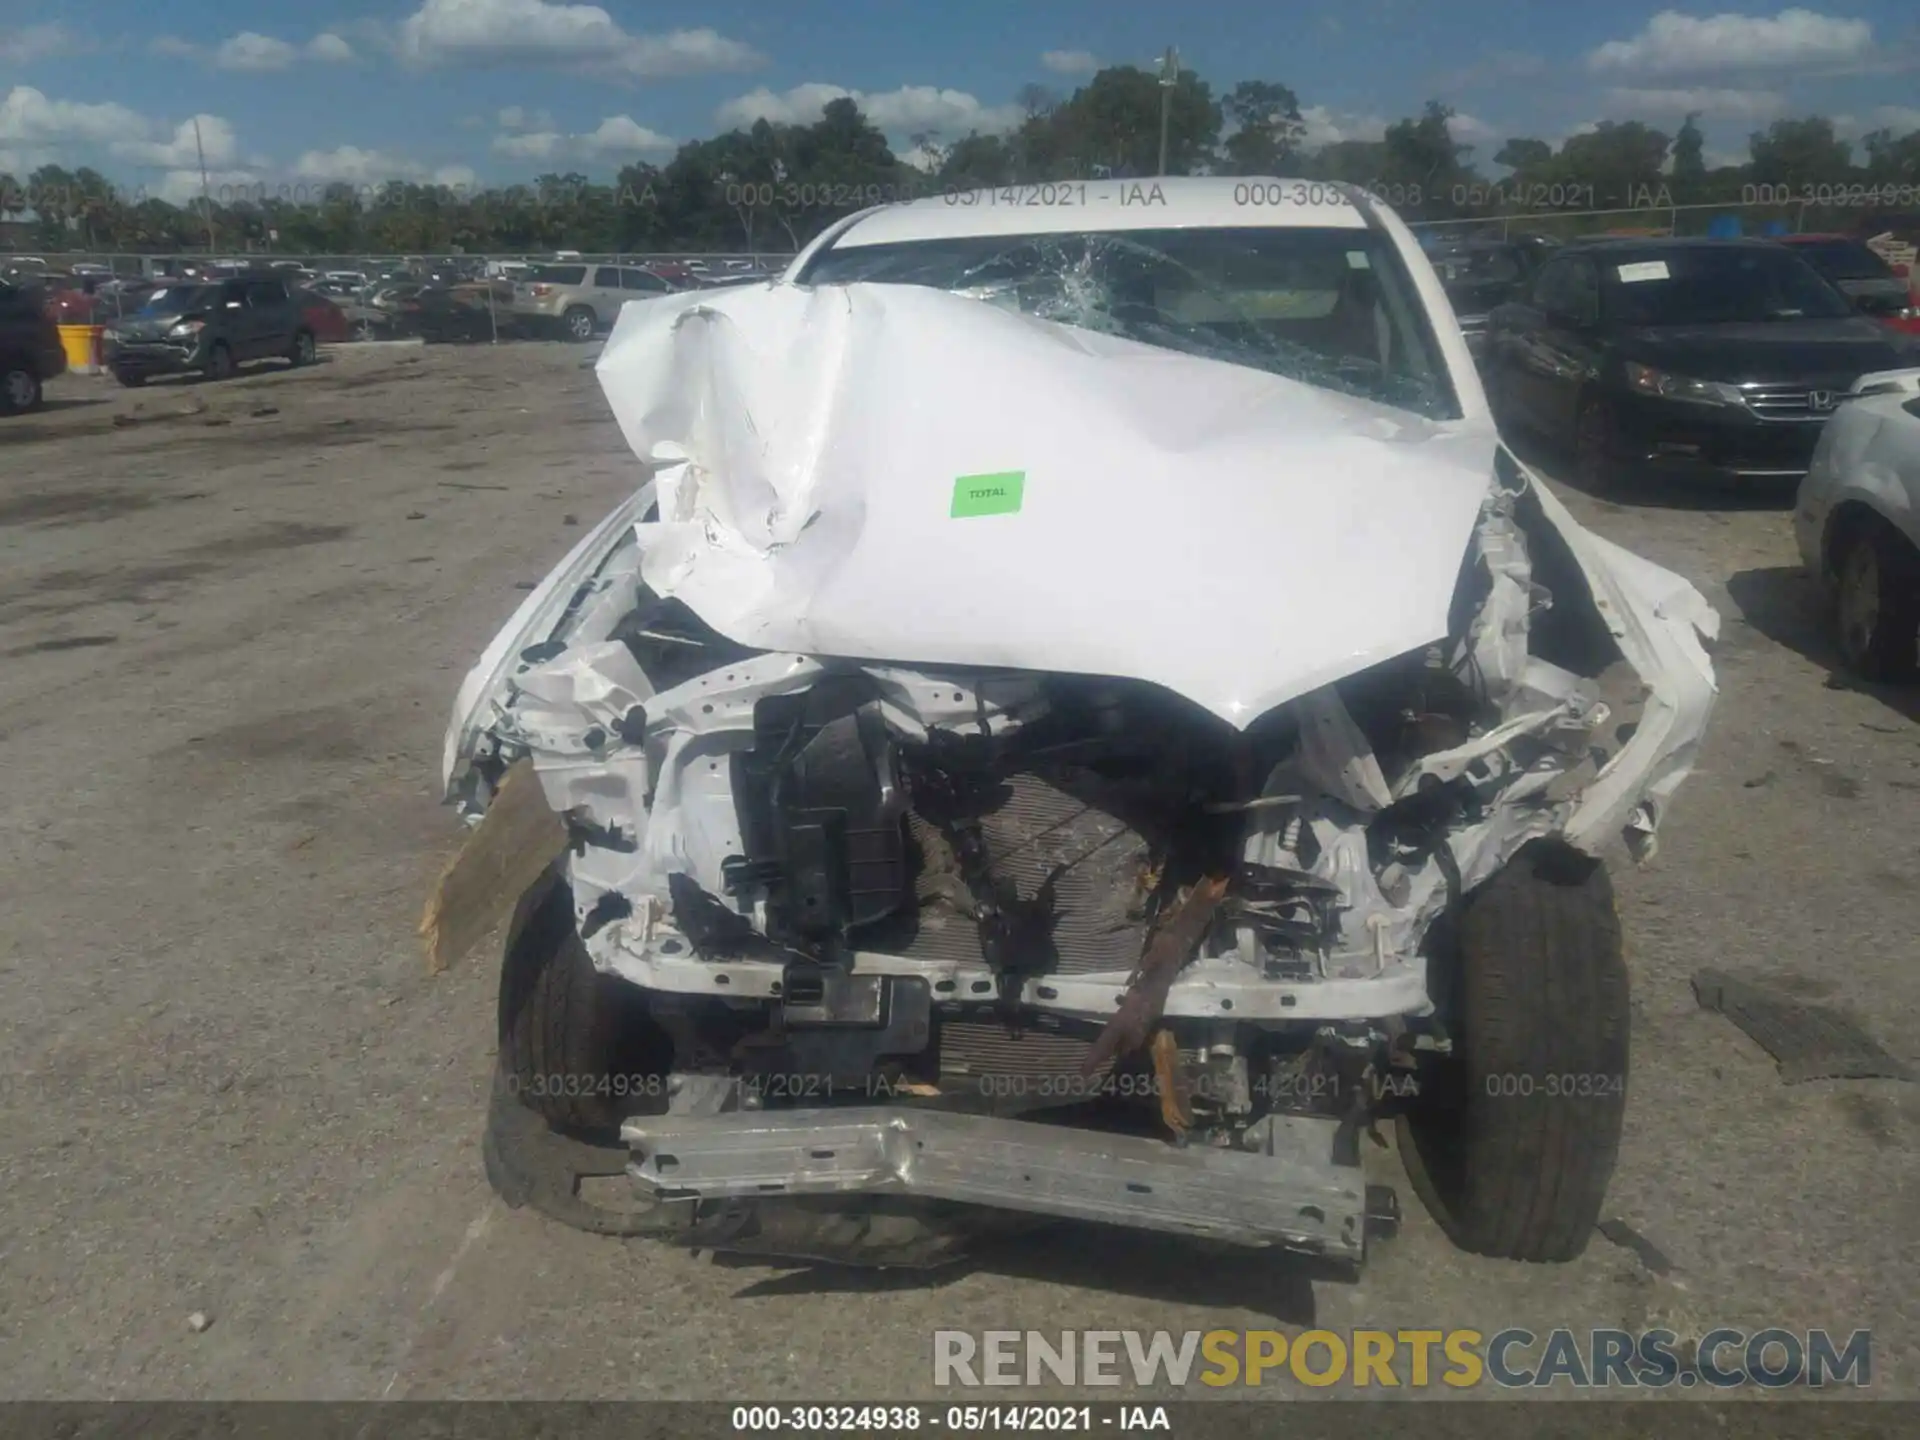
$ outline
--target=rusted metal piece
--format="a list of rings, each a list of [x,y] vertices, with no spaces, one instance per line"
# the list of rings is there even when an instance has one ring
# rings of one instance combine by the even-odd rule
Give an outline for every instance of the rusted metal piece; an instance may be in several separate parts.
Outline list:
[[[1161,1027],[1155,1031],[1150,1046],[1163,1122],[1176,1135],[1184,1135],[1191,1127],[1191,1117],[1188,1106],[1189,1092],[1182,1069],[1181,1057],[1178,1043],[1171,1031]]]
[[[1228,877],[1208,876],[1197,882],[1178,903],[1150,942],[1129,983],[1126,998],[1091,1047],[1080,1068],[1083,1075],[1092,1076],[1117,1055],[1136,1051],[1144,1046],[1161,1015],[1172,982],[1200,942],[1228,889]]]

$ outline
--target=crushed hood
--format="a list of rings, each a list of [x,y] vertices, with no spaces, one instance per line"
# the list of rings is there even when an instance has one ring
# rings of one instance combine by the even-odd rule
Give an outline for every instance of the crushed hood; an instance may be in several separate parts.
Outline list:
[[[1109,675],[1158,683],[1242,728],[1272,708],[1375,663],[1445,637],[1456,581],[1490,483],[1496,440],[1490,424],[1436,421],[1264,372],[1073,328],[928,288],[865,284],[811,288],[782,284],[626,305],[596,370],[625,438],[655,474],[660,519],[636,526],[644,581],[741,645],[808,655]]]

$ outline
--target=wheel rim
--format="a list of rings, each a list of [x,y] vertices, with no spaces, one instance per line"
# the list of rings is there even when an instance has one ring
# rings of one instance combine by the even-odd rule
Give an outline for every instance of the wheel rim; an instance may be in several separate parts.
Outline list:
[[[296,347],[297,357],[301,363],[310,363],[315,357],[315,341],[311,335],[303,334],[297,338]]]
[[[5,394],[10,407],[18,409],[24,408],[32,403],[35,397],[36,385],[34,378],[30,372],[16,369],[8,372],[5,377]]]
[[[216,378],[225,378],[231,369],[231,361],[230,354],[224,347],[215,350],[210,359],[210,374]]]
[[[578,339],[589,339],[593,330],[593,321],[591,316],[583,312],[577,312],[570,321],[570,332]]]
[[[1838,631],[1843,654],[1850,663],[1857,662],[1870,651],[1879,620],[1880,592],[1877,556],[1871,544],[1861,542],[1852,546],[1844,559],[1839,578],[1838,613]]]

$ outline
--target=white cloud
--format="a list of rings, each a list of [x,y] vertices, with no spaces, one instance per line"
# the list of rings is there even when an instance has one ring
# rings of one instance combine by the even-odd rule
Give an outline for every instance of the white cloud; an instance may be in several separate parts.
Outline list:
[[[1050,50],[1042,54],[1041,63],[1050,72],[1066,76],[1091,75],[1099,69],[1099,62],[1092,53],[1084,50]]]
[[[766,58],[749,46],[704,27],[643,36],[625,31],[601,6],[548,2],[544,0],[426,0],[402,23],[394,46],[402,59],[417,65],[475,65],[542,64],[610,71],[643,77],[740,72],[763,65]]]
[[[1464,113],[1454,113],[1449,122],[1449,134],[1456,143],[1474,146],[1482,146],[1499,142],[1504,138],[1501,130],[1473,115]]]
[[[266,184],[260,172],[252,169],[230,169],[207,172],[205,194],[218,206],[258,195]],[[202,197],[202,174],[197,168],[168,170],[151,186],[135,188],[135,199],[153,196],[178,206],[191,205]]]
[[[239,147],[232,124],[222,117],[204,113],[171,126],[115,103],[90,103],[52,99],[33,87],[15,86],[0,102],[0,168],[20,176],[46,162],[74,168],[116,160],[136,169],[191,172],[197,194],[201,146],[209,169],[227,177],[225,184],[237,184]],[[131,193],[169,183],[169,179],[128,186]],[[195,119],[200,129],[196,146]]]
[[[1588,55],[1588,66],[1599,71],[1633,70],[1651,74],[1700,73],[1788,68],[1805,65],[1830,65],[1863,59],[1873,45],[1872,25],[1867,21],[1830,16],[1795,7],[1770,18],[1728,12],[1700,18],[1669,10],[1654,15],[1636,37],[1604,43]]]
[[[1892,105],[1885,105],[1876,108],[1872,113],[1874,127],[1891,129],[1897,135],[1903,135],[1920,129],[1920,108]]]
[[[516,105],[504,108],[498,112],[497,122],[500,129],[513,132],[530,131],[550,131],[558,128],[551,113],[543,109],[530,110]]]
[[[1376,141],[1382,139],[1389,122],[1382,117],[1335,110],[1317,105],[1302,108],[1301,114],[1304,127],[1302,134],[1302,147],[1309,150],[1344,141]]]
[[[87,48],[82,38],[57,23],[33,24],[16,30],[0,31],[0,63],[24,65],[37,61],[80,52]]]
[[[145,138],[152,128],[147,118],[115,102],[94,104],[50,99],[42,91],[26,86],[14,86],[0,102],[0,144],[12,149],[41,150],[73,145],[105,146]]]
[[[115,156],[135,163],[157,167],[199,167],[204,152],[204,163],[210,167],[230,165],[238,156],[239,147],[231,123],[219,116],[202,114],[177,124],[169,138],[120,141],[111,147]]]
[[[716,113],[719,125],[744,128],[763,118],[776,123],[810,124],[818,120],[826,104],[838,98],[852,98],[871,123],[893,136],[929,132],[956,138],[974,131],[997,134],[1017,127],[1025,116],[1018,105],[987,106],[968,92],[929,86],[904,86],[888,92],[862,92],[813,81],[778,94],[764,87],[724,103]]]
[[[214,50],[212,60],[217,68],[247,72],[279,71],[289,68],[299,56],[299,50],[289,42],[247,30],[228,38]]]
[[[292,175],[299,180],[317,184],[343,183],[357,186],[382,184],[395,181],[440,185],[455,188],[472,188],[476,176],[470,167],[457,165],[434,168],[401,155],[347,145],[324,151],[307,151],[293,165]]]
[[[232,36],[211,48],[171,35],[158,36],[149,43],[149,50],[164,57],[197,60],[223,70],[245,73],[269,73],[287,70],[303,59],[324,63],[342,63],[356,58],[351,44],[332,32],[321,32],[303,46],[257,32],[245,31]]]
[[[306,45],[306,54],[314,60],[325,63],[345,63],[354,59],[356,53],[348,42],[340,36],[329,32],[317,35]]]
[[[906,147],[895,151],[896,158],[905,164],[921,172],[931,174],[938,170],[945,157],[945,152],[938,146],[925,143],[914,145],[909,143]]]
[[[594,131],[582,134],[566,134],[549,128],[521,130],[496,136],[492,149],[502,156],[521,161],[552,161],[564,159],[601,160],[627,159],[640,155],[670,151],[677,147],[675,140],[638,124],[628,115],[606,117]]]
[[[1606,93],[1610,105],[1631,116],[1678,117],[1697,112],[1707,117],[1747,121],[1769,118],[1782,112],[1786,103],[1784,96],[1774,92],[1758,90],[1689,88],[1671,89],[1614,88]]]

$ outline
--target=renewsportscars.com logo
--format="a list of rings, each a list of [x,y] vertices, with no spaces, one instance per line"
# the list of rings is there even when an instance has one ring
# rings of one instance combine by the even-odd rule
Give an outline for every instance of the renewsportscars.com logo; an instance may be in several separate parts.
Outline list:
[[[1871,1384],[1871,1331],[1855,1330],[1839,1341],[1827,1330],[1714,1328],[1690,1346],[1671,1330],[1556,1329],[1544,1335],[1514,1327],[1489,1334],[1472,1329],[1310,1331],[1291,1337],[1279,1331],[935,1331],[934,1378],[936,1386],[1174,1386],[1251,1387],[1291,1382],[1310,1387],[1548,1387],[1599,1388],[1865,1386]]]

